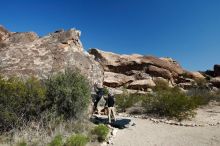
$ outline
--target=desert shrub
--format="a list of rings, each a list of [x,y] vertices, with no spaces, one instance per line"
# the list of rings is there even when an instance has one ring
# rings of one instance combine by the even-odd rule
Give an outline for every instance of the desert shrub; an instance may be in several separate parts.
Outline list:
[[[63,142],[62,137],[61,135],[57,135],[57,137],[56,135],[48,145],[49,146],[63,146]]]
[[[17,143],[16,146],[27,146],[27,142],[23,140],[22,141]]]
[[[73,72],[69,70],[64,73],[61,73],[50,78],[46,80],[42,81],[32,77],[24,81],[16,77],[12,77],[8,79],[0,78],[0,132],[7,131],[13,128],[28,124],[27,122],[35,120],[36,122],[40,118],[43,113],[48,113],[47,119],[49,119],[55,115],[57,117],[61,117],[61,119],[68,118],[77,118],[81,117],[86,110],[88,106],[90,95],[90,88],[88,83],[86,79],[78,72]]]
[[[106,125],[102,124],[101,124],[97,126],[92,130],[92,134],[96,136],[97,140],[100,142],[105,141],[107,138],[108,132],[109,134],[109,129]]]
[[[90,96],[90,88],[88,83],[86,79],[80,73],[75,71],[68,70],[64,73],[53,76],[46,81],[46,85],[47,89],[46,94],[46,102],[47,108],[55,109],[56,113],[60,116],[64,116],[64,118],[74,118],[79,119],[77,118],[81,117],[88,107],[89,100]]]
[[[175,118],[179,120],[192,117],[194,114],[193,110],[197,107],[197,105],[195,101],[189,96],[188,96],[184,93],[183,93],[177,88],[168,88],[165,90],[158,90],[153,94],[145,96],[145,98],[143,102],[143,107],[144,107],[146,112],[151,114],[155,114],[160,116],[164,116],[170,118]]]
[[[153,91],[157,91],[166,90],[170,90],[171,88],[169,86],[168,82],[161,80],[156,80],[154,81],[156,85],[153,89]]]
[[[212,99],[213,101],[215,97],[214,96],[208,89],[204,88],[195,87],[197,88],[193,88],[188,91],[187,95],[191,97],[197,105],[204,105],[208,104]]]
[[[127,108],[131,107],[136,103],[142,100],[142,96],[136,93],[137,94],[129,94],[125,89],[122,94],[116,96],[116,106],[119,111],[124,112],[125,112]]]
[[[195,79],[196,86],[195,86],[188,91],[188,95],[191,96],[198,105],[204,105],[208,104],[211,100],[216,100],[215,97],[215,93],[212,93],[210,88],[207,84],[207,80],[203,79],[197,79],[196,81]]]
[[[4,131],[20,125],[21,124],[25,124],[25,122],[31,120],[35,118],[39,115],[45,96],[45,90],[42,85],[42,83],[38,80],[34,78],[30,78],[25,82],[15,77],[10,78],[8,79],[4,79],[0,77],[0,127],[0,131]]]
[[[89,140],[87,136],[80,134],[75,134],[77,135],[72,135],[72,136],[68,138],[65,144],[65,146],[85,146],[88,142]]]

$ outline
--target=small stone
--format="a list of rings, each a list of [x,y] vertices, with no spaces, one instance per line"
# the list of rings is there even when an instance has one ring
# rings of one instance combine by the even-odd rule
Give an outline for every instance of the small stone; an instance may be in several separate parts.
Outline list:
[[[118,130],[117,129],[113,129],[113,131],[111,133],[113,137],[115,137],[117,133]]]
[[[108,142],[104,142],[100,145],[103,146],[107,146]]]

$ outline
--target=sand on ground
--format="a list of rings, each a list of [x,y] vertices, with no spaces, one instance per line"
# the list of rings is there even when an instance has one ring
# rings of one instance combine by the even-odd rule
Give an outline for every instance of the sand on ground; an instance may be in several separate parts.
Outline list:
[[[131,126],[122,130],[117,130],[116,138],[115,136],[112,141],[114,146],[220,146],[220,125],[212,126],[206,125],[202,127],[188,127],[172,125],[167,124],[163,123],[154,123],[148,119],[131,118],[132,122],[136,124],[135,126]],[[206,124],[220,122],[220,106],[206,106],[208,107],[201,108],[197,110],[197,115],[191,122]],[[122,116],[117,118],[123,118]]]

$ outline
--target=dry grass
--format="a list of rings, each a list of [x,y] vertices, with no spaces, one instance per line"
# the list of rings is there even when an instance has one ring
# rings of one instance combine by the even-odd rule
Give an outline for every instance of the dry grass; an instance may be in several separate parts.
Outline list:
[[[44,123],[42,119],[38,122],[31,122],[28,124],[23,126],[18,129],[14,129],[0,136],[0,144],[3,145],[17,145],[22,142],[26,142],[28,146],[44,146],[51,142],[55,136],[60,135],[62,135],[63,139],[65,140],[69,137],[75,133],[81,133],[88,134],[88,132],[92,129],[93,125],[89,122],[85,120],[84,121],[80,120],[76,121],[74,120],[64,121],[60,121],[56,119],[54,119],[47,123]]]

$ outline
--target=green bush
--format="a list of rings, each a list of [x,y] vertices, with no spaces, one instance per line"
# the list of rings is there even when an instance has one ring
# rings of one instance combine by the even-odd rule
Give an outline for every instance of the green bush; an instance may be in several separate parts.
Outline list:
[[[33,77],[30,77],[25,83],[25,87],[26,91],[25,96],[25,100],[21,106],[22,106],[20,110],[23,113],[25,113],[25,118],[27,118],[29,120],[38,118],[40,114],[42,111],[41,109],[44,104],[46,98],[45,95],[46,90],[45,89],[45,85],[39,80]]]
[[[20,78],[13,77],[8,79],[4,79],[0,77],[0,108],[0,131],[4,131],[20,125],[21,124],[25,124],[25,121],[33,120],[34,118],[36,119],[38,115],[39,115],[41,111],[41,107],[45,98],[45,89],[40,81],[34,78],[30,78],[25,82],[19,79]]]
[[[47,107],[53,109],[57,112],[58,116],[64,116],[64,118],[76,118],[76,119],[80,118],[87,109],[88,107],[90,95],[90,89],[89,84],[85,78],[78,72],[68,70],[63,74],[59,74],[54,76],[50,78],[46,81],[46,88],[47,86],[46,97],[47,97],[46,102]]]
[[[193,110],[198,106],[194,99],[188,96],[174,88],[175,89],[164,90],[158,91],[151,95],[146,96],[144,102],[143,100],[143,105],[147,113],[155,114],[161,116],[163,116],[171,118],[175,118],[179,120],[182,120],[194,116],[194,114]]]
[[[63,146],[63,142],[62,137],[61,135],[56,135],[58,136],[55,136],[53,140],[47,145],[49,146]]]
[[[215,96],[214,95],[211,91],[207,84],[207,80],[203,79],[197,79],[196,81],[195,79],[194,87],[193,87],[188,91],[187,95],[192,97],[190,98],[193,98],[194,102],[198,105],[207,105],[211,100],[215,100]]]
[[[124,112],[125,112],[127,108],[131,107],[136,103],[142,100],[142,96],[138,94],[129,94],[125,89],[122,94],[116,96],[116,106],[119,111]]]
[[[86,146],[86,145],[89,141],[88,137],[84,135],[80,134],[75,134],[77,135],[73,135],[67,139],[67,143],[66,141],[65,146]]]
[[[108,132],[109,134],[109,128],[103,124],[101,124],[97,126],[92,130],[92,134],[96,136],[99,142],[105,141],[107,138]]]

